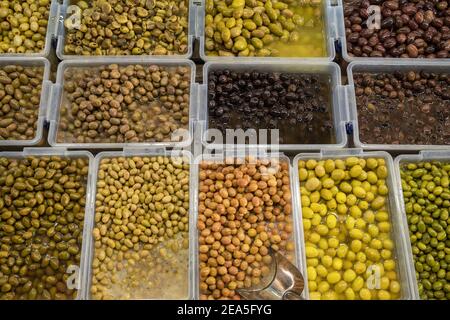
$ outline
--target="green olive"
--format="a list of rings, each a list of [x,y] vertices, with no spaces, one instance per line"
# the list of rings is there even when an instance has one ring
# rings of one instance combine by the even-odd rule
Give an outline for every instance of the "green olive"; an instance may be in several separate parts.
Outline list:
[[[448,164],[440,161],[432,161],[429,162],[401,163],[400,171],[402,182],[402,188],[410,234],[420,295],[421,299],[448,299],[443,290],[445,286],[441,279],[445,278],[448,268],[447,259],[448,243],[444,242],[447,237],[448,225],[449,207],[444,205],[443,198],[449,191],[448,179],[450,172]]]
[[[6,275],[6,281],[0,276],[1,293],[0,299],[75,299],[77,295],[77,289],[68,289],[65,281],[57,282],[65,277],[67,268],[72,265],[79,266],[80,262],[79,248],[81,247],[88,168],[88,160],[84,158],[70,158],[55,156],[41,156],[16,159],[0,158],[0,179],[4,184],[2,191],[6,197],[11,197],[14,193],[14,201],[8,204],[8,210],[1,208],[0,228],[0,256],[1,274]],[[73,198],[69,197],[75,192],[78,196]]]

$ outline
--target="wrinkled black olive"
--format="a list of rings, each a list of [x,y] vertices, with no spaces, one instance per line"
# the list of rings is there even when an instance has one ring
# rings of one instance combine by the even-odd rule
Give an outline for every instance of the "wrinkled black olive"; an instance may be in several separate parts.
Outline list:
[[[330,109],[329,77],[310,74],[303,74],[249,71],[233,71],[226,69],[210,72],[208,85],[209,127],[219,129],[225,134],[227,129],[235,129],[239,128],[246,129],[279,129],[280,143],[314,144],[319,143],[329,144],[334,142],[334,129]]]

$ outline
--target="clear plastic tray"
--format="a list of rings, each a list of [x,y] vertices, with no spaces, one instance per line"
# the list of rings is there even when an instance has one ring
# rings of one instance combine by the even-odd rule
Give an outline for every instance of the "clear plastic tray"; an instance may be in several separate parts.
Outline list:
[[[59,59],[63,60],[70,59],[102,59],[115,57],[118,58],[130,57],[123,55],[118,55],[114,56],[110,55],[104,55],[100,56],[96,55],[87,56],[79,55],[68,55],[64,53],[65,37],[65,29],[64,22],[68,14],[68,7],[72,4],[73,0],[59,0],[63,3],[58,5],[58,12],[60,13],[60,17],[56,33],[57,40],[56,53]],[[194,0],[189,0],[188,27],[188,49],[186,54],[172,55],[164,55],[160,56],[156,55],[134,55],[144,61],[147,58],[155,57],[173,59],[190,58],[193,52],[193,47],[195,31],[195,21],[197,14],[197,6]]]
[[[49,13],[49,17],[46,34],[45,41],[45,45],[43,49],[39,52],[31,53],[6,53],[0,54],[0,57],[11,57],[22,58],[43,57],[47,57],[50,53],[52,46],[52,42],[56,35],[59,15],[59,7],[58,0],[52,0],[51,3]]]
[[[283,72],[313,74],[324,74],[329,76],[331,81],[330,85],[332,121],[334,125],[335,143],[327,145],[323,144],[281,144],[276,146],[270,145],[257,145],[257,147],[266,149],[277,148],[281,151],[293,151],[316,150],[331,148],[344,148],[347,144],[347,140],[346,123],[348,118],[347,109],[345,103],[345,87],[341,85],[341,74],[339,66],[332,62],[309,62],[273,61],[267,62],[259,61],[245,62],[240,60],[239,62],[232,61],[228,62],[207,62],[203,68],[203,80],[204,84],[199,86],[199,104],[198,113],[199,127],[201,127],[201,141],[204,146],[210,148],[224,148],[224,144],[220,144],[208,143],[205,133],[208,128],[208,111],[207,104],[208,90],[207,86],[208,80],[208,73],[212,70],[221,70],[227,68],[240,71],[243,70],[255,70],[268,72]],[[245,145],[237,145],[238,148],[243,148]]]
[[[83,228],[83,237],[81,251],[80,265],[78,266],[78,279],[75,281],[78,288],[77,296],[77,300],[82,299],[83,290],[84,268],[86,256],[82,253],[87,249],[87,241],[85,241],[85,234],[89,226],[89,216],[90,212],[89,203],[91,202],[93,194],[91,189],[94,182],[92,179],[92,173],[94,162],[94,157],[90,152],[84,151],[68,151],[62,148],[24,148],[22,152],[0,152],[0,157],[19,159],[26,158],[32,156],[36,157],[51,156],[58,156],[72,158],[88,158],[89,166],[89,171],[87,179],[86,192],[86,197],[85,216]]]
[[[14,57],[0,57],[0,68],[7,65],[18,65],[26,67],[44,67],[43,80],[40,101],[39,111],[37,121],[37,126],[34,139],[28,140],[0,140],[0,147],[32,146],[37,144],[42,141],[46,114],[50,97],[50,89],[52,84],[49,80],[50,76],[50,64],[47,59],[39,57],[24,58]]]
[[[299,160],[304,160],[313,159],[317,160],[330,159],[344,159],[351,156],[362,158],[376,157],[385,159],[388,172],[388,177],[386,181],[389,191],[388,199],[389,213],[390,220],[393,228],[391,232],[392,239],[395,244],[395,256],[397,263],[397,269],[399,280],[401,287],[401,300],[411,300],[416,298],[412,287],[415,280],[414,266],[412,264],[411,257],[408,251],[408,227],[399,209],[396,179],[394,171],[394,165],[392,157],[386,152],[381,151],[369,152],[364,152],[360,149],[347,149],[345,150],[325,150],[318,153],[301,153],[296,156],[293,161],[293,176],[295,197],[296,201],[295,208],[300,220],[299,236],[300,240],[300,247],[302,251],[300,266],[305,280],[305,293],[306,299],[309,299],[308,281],[306,256],[304,252],[305,245],[303,225],[298,164]]]
[[[157,156],[177,157],[182,156],[188,158],[190,162],[189,191],[189,199],[190,203],[189,214],[189,264],[188,268],[189,286],[188,295],[185,299],[192,299],[194,292],[193,284],[194,272],[194,242],[192,241],[194,233],[194,200],[195,185],[196,181],[193,177],[193,158],[191,153],[186,151],[167,151],[163,148],[145,148],[131,149],[124,148],[123,151],[103,152],[97,154],[93,162],[92,168],[89,175],[92,176],[90,188],[89,209],[85,222],[85,227],[83,235],[83,243],[85,243],[82,254],[83,258],[83,277],[81,281],[81,295],[82,299],[90,300],[90,290],[92,273],[91,266],[94,252],[92,231],[95,223],[94,219],[95,215],[95,205],[97,189],[97,178],[99,166],[102,159],[108,158],[125,157],[144,156],[148,157]]]
[[[398,193],[399,204],[398,202],[400,212],[402,216],[403,223],[406,227],[407,247],[407,252],[412,268],[413,275],[412,280],[412,287],[415,299],[420,299],[420,297],[418,289],[418,285],[415,274],[415,266],[413,258],[411,242],[410,243],[409,229],[407,219],[402,186],[400,172],[400,167],[402,163],[414,163],[424,161],[437,160],[450,162],[450,151],[439,151],[431,150],[429,151],[422,151],[418,154],[412,155],[400,155],[395,158],[394,163],[394,167],[396,179],[396,190]]]
[[[337,28],[340,25],[339,20],[344,15],[340,11],[343,9],[332,5],[330,0],[323,0],[324,12],[325,31],[326,35],[327,53],[327,57],[289,57],[291,58],[283,57],[219,57],[206,55],[205,50],[205,0],[196,0],[197,4],[201,1],[199,5],[196,23],[197,24],[195,37],[199,40],[199,53],[202,60],[207,61],[224,60],[233,62],[242,61],[248,61],[250,62],[264,60],[272,62],[282,59],[287,59],[291,61],[301,60],[305,60],[309,62],[316,61],[333,61],[336,53],[335,48],[335,42],[338,38]]]
[[[450,61],[450,59],[438,59],[416,58],[384,58],[362,57],[358,57],[350,56],[347,50],[347,45],[345,29],[344,12],[344,0],[332,0],[337,2],[337,11],[339,16],[337,18],[337,30],[339,42],[342,50],[342,55],[345,61],[349,62],[356,61],[376,61],[377,63],[390,62],[397,63],[401,61],[405,61],[413,65],[421,61],[437,61],[447,63]]]
[[[52,85],[50,106],[47,111],[47,120],[50,124],[48,137],[48,141],[51,146],[71,148],[100,149],[113,149],[143,147],[183,147],[191,144],[192,139],[194,122],[197,112],[197,85],[195,82],[195,65],[192,61],[183,59],[161,59],[151,58],[143,59],[131,57],[119,59],[113,58],[93,59],[87,58],[83,60],[78,59],[74,60],[67,60],[60,63],[58,69],[56,83]],[[64,79],[64,73],[67,68],[78,68],[94,67],[111,64],[127,65],[138,64],[148,66],[153,64],[170,67],[185,66],[190,68],[191,80],[190,86],[189,127],[189,137],[183,136],[183,141],[179,142],[151,142],[129,143],[79,143],[57,142],[57,133],[59,129],[59,117],[61,101],[63,95]]]
[[[353,62],[349,64],[347,70],[348,84],[346,87],[346,92],[347,102],[349,109],[349,118],[353,128],[353,138],[355,146],[367,150],[379,150],[402,151],[413,151],[435,149],[450,149],[450,145],[413,145],[401,144],[397,145],[387,144],[369,144],[365,143],[360,140],[357,108],[353,76],[354,72],[383,72],[392,73],[398,71],[410,71],[408,70],[418,71],[423,70],[431,72],[441,73],[450,72],[450,63],[444,63],[433,60],[434,61],[425,61],[425,59],[417,60],[417,58],[414,62],[406,61],[403,59],[397,59],[395,62],[387,61],[379,62],[371,60]]]
[[[199,202],[198,198],[199,188],[199,179],[200,165],[202,161],[209,161],[222,162],[226,159],[232,158],[235,159],[243,159],[249,155],[256,157],[258,159],[278,159],[289,163],[290,188],[292,197],[291,203],[294,208],[295,206],[295,187],[293,179],[293,169],[289,158],[282,153],[271,153],[263,150],[252,148],[245,149],[226,150],[223,154],[210,155],[212,154],[205,154],[197,156],[194,160],[192,180],[191,185],[193,188],[193,231],[191,237],[191,245],[193,248],[193,264],[194,272],[192,281],[193,293],[193,299],[198,300],[200,296],[199,283],[200,278],[199,273],[198,230],[197,226],[198,216],[198,210]],[[294,242],[295,247],[294,252],[294,259],[293,263],[301,270],[301,257],[303,253],[303,247],[300,243],[301,239],[299,235],[300,233],[299,229],[301,223],[298,216],[298,210],[292,209],[293,226],[292,239]]]

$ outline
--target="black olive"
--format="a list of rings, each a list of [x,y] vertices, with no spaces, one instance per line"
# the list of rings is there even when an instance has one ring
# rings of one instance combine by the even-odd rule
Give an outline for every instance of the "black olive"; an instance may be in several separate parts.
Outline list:
[[[287,73],[259,72],[255,70],[243,71],[236,71],[227,69],[210,72],[208,86],[209,127],[218,129],[225,134],[227,129],[279,129],[280,143],[331,143],[333,123],[329,106],[330,98],[322,94],[328,89],[329,80],[318,75]]]

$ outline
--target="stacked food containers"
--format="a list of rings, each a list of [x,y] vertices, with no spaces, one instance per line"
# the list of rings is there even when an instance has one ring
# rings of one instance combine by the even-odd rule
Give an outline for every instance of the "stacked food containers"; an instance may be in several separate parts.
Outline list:
[[[449,245],[448,241],[450,114],[449,10],[447,1],[410,2],[365,0],[332,2],[327,0],[137,1],[41,1],[0,3],[2,36],[0,44],[0,145],[3,151],[0,157],[0,299],[239,299],[238,289],[257,286],[270,274],[271,250],[279,251],[298,267],[305,280],[304,299],[449,299]],[[403,152],[420,154],[398,155]]]

